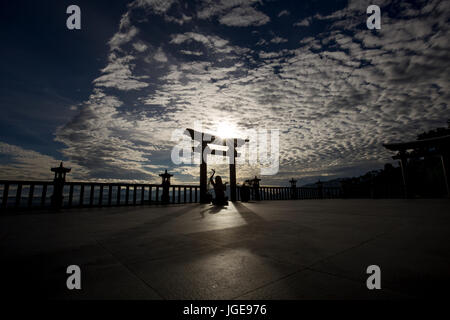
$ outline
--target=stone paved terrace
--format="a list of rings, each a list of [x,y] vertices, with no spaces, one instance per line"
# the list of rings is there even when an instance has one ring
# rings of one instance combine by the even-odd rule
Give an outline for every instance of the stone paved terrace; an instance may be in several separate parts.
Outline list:
[[[227,208],[219,210],[209,205],[175,205],[164,207],[129,207],[69,210],[58,213],[29,213],[4,215],[0,217],[2,292],[6,296],[77,299],[351,299],[431,297],[447,293],[450,283],[450,200],[332,200],[268,201],[230,204]],[[82,272],[82,291],[70,291],[66,289],[66,267],[72,264],[80,265]],[[370,291],[366,288],[366,267],[372,264],[380,265],[382,273],[382,290]]]

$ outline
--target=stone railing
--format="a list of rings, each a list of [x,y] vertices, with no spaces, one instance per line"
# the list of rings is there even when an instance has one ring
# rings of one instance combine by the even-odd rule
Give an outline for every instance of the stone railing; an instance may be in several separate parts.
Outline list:
[[[200,201],[200,185],[171,185],[167,187],[168,201],[162,201],[164,189],[161,184],[102,183],[96,182],[63,182],[62,188],[55,188],[55,181],[24,181],[0,180],[1,210],[27,209],[64,208],[127,206],[162,204],[175,204],[196,203]],[[250,187],[250,200],[293,200],[341,198],[342,194],[340,188],[275,187],[261,186],[257,188]],[[241,200],[241,187],[237,186],[237,201]],[[58,190],[62,190],[60,195],[54,195]],[[52,196],[61,201],[52,201]]]

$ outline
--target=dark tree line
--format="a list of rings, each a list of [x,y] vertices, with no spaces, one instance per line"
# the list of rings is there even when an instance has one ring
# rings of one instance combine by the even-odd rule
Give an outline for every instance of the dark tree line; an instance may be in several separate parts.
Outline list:
[[[348,178],[341,180],[341,185],[344,197],[351,198],[402,198],[404,189],[402,173],[399,165],[385,164],[384,169],[372,171],[358,177]],[[408,186],[412,197],[417,198],[437,198],[447,196],[447,192],[442,164],[440,156],[420,156],[409,158],[406,170]],[[416,140],[423,140],[446,136],[450,135],[450,119],[447,128],[438,128],[418,135]],[[414,150],[420,155],[425,150]]]

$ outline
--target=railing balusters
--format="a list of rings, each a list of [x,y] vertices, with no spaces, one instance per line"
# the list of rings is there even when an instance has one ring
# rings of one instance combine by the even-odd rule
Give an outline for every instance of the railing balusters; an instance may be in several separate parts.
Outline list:
[[[175,203],[176,199],[175,198],[175,186],[173,186],[172,189],[172,203]]]
[[[81,184],[80,186],[79,205],[80,207],[83,206],[84,198],[84,184]]]
[[[69,192],[68,207],[72,207],[73,198],[73,194],[74,186],[75,185],[71,184],[70,183]]]
[[[2,207],[5,208],[7,207],[7,204],[9,192],[9,183],[5,183],[4,185],[3,194],[2,203]]]
[[[90,184],[90,193],[89,206],[93,206],[94,196],[94,192],[95,186],[94,184]]]
[[[116,205],[119,206],[120,206],[121,200],[121,185],[118,185],[117,188],[117,193],[116,195],[117,201]]]
[[[64,187],[68,194],[68,198],[63,205],[69,208],[73,207],[96,206],[101,207],[106,205],[106,200],[108,206],[137,205],[143,205],[147,203],[147,198],[145,194],[148,190],[148,204],[154,203],[161,204],[161,200],[160,189],[163,185],[151,184],[128,184],[84,182],[67,182]],[[31,208],[35,207],[34,202],[35,196],[38,203],[37,207],[46,207],[48,188],[54,188],[54,183],[49,181],[18,181],[0,180],[0,185],[3,186],[3,197],[0,204],[0,208],[7,208],[10,206],[14,208]],[[318,188],[312,187],[297,187],[294,189],[284,186],[260,186],[258,191],[254,188],[250,187],[250,199],[254,201],[259,198],[261,200],[301,200],[324,199],[336,199],[342,197],[342,190],[338,187],[323,187],[321,193]],[[194,203],[198,203],[199,199],[199,185],[170,185],[168,191],[171,198],[170,203],[177,203],[181,204]],[[8,197],[12,186],[17,187],[14,191],[15,196],[9,204]],[[238,201],[242,201],[241,192],[243,188],[238,185],[236,197]],[[89,196],[85,198],[85,185],[90,187]],[[117,187],[116,202],[113,199],[113,192]],[[28,194],[26,201],[22,201],[22,196],[24,196],[24,192]],[[122,192],[124,192],[125,201],[122,200]],[[153,196],[153,188],[156,188],[155,192],[155,196]],[[74,197],[78,198],[79,195],[79,204]],[[130,192],[133,192],[133,197],[131,198]],[[105,192],[108,192],[107,201]],[[142,193],[138,197],[138,191]],[[78,196],[78,187],[80,188]],[[42,193],[40,188],[42,185]],[[39,187],[39,191],[35,190]]]
[[[28,202],[28,207],[31,208],[32,206],[32,202],[34,194],[34,189],[35,185],[33,184],[31,184],[29,189]]]
[[[47,188],[47,184],[44,184],[43,187],[41,201],[41,207],[45,207],[46,200]]]
[[[102,206],[103,202],[103,193],[104,185],[102,185],[104,184],[100,185],[99,198],[99,206]]]
[[[16,193],[15,206],[17,209],[20,205],[22,193],[22,184],[18,184],[17,187]]]
[[[152,186],[150,186],[148,190],[148,204],[152,204]]]
[[[149,195],[148,200],[150,205],[152,202],[152,186],[149,186]]]
[[[108,206],[111,206],[112,202],[112,190],[113,186],[111,185],[109,185],[108,196]]]

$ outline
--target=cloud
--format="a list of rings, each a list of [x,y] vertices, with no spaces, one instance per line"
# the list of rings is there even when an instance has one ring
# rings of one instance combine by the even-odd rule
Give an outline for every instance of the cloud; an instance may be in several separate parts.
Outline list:
[[[312,18],[311,17],[307,17],[309,18],[306,18],[300,21],[293,24],[294,27],[306,27],[310,26],[311,22],[312,22]]]
[[[131,90],[135,90],[147,87],[148,83],[140,80],[148,78],[145,76],[135,76],[131,73],[134,66],[131,62],[135,59],[133,56],[129,55],[122,57],[117,57],[115,54],[111,54],[109,58],[109,64],[103,69],[101,71],[103,75],[93,80],[93,83],[98,87],[116,88],[117,89],[127,91]]]
[[[172,39],[171,39],[170,43],[175,44],[180,44],[188,42],[189,43],[193,41],[201,43],[209,48],[222,48],[228,44],[228,41],[221,38],[217,36],[211,36],[193,32],[187,32],[185,33],[172,35]]]
[[[168,61],[168,59],[166,55],[162,49],[160,46],[153,56],[153,59],[159,62],[164,63]]]
[[[217,1],[211,0],[203,1],[202,8],[197,14],[197,17],[201,19],[208,19],[213,17],[222,15],[228,13],[231,9],[239,7],[247,7],[256,4],[260,0],[235,0],[231,1],[227,0],[221,0]]]
[[[182,50],[180,50],[180,51],[180,52],[186,55],[201,56],[203,55],[203,52],[199,51]]]
[[[147,50],[148,46],[142,42],[137,42],[133,44],[133,47],[139,52],[143,52]]]
[[[59,166],[60,160],[50,156],[42,154],[38,152],[2,142],[0,142],[0,179],[9,180],[53,180],[53,174],[50,170],[51,167]],[[75,179],[86,179],[89,173],[86,169],[72,162],[64,162],[64,166],[73,168],[73,173],[70,173],[67,177],[68,181]]]
[[[220,18],[219,21],[222,24],[229,26],[237,27],[260,26],[266,24],[271,20],[268,16],[261,12],[256,10],[252,7],[239,7],[235,8],[230,12]]]
[[[270,20],[268,16],[262,12],[253,7],[260,1],[256,0],[239,0],[231,1],[223,0],[218,2],[210,1],[205,1],[202,9],[197,14],[198,19],[210,19],[214,17],[218,17],[219,22],[224,25],[232,27],[237,27],[260,26],[267,24]]]
[[[282,10],[282,12],[281,10],[277,16],[280,17],[285,16],[286,14],[286,16],[290,15],[290,12],[287,10]]]
[[[279,37],[278,36],[273,38],[269,41],[272,43],[278,44],[283,43],[289,42],[287,41],[289,40],[281,37]]]
[[[126,41],[115,41],[110,58],[100,77],[94,80],[96,87],[92,95],[79,109],[79,114],[68,123],[57,130],[56,139],[65,145],[63,155],[89,171],[96,177],[114,176],[119,178],[154,179],[157,171],[167,165],[172,145],[171,136],[173,129],[192,127],[196,121],[202,121],[205,130],[214,132],[218,123],[226,121],[235,124],[241,133],[246,129],[280,129],[280,173],[276,176],[262,178],[265,185],[284,183],[292,177],[309,180],[320,175],[329,177],[358,174],[391,161],[391,154],[381,146],[384,142],[413,139],[417,133],[443,124],[448,117],[450,52],[448,19],[450,10],[444,2],[434,1],[413,6],[401,5],[394,16],[383,15],[382,29],[376,33],[364,28],[365,9],[355,18],[360,6],[357,1],[351,1],[347,7],[325,16],[315,15],[314,19],[327,20],[327,26],[321,31],[298,42],[298,46],[281,50],[269,45],[262,48],[243,41],[235,41],[232,35],[216,34],[209,28],[184,26],[162,40],[155,41],[144,32],[133,35],[134,43],[141,41],[149,46],[144,55],[154,57],[146,60]],[[198,19],[214,19],[231,26],[256,26],[265,21],[253,7],[257,2],[239,1],[215,2],[197,13]],[[187,181],[195,181],[199,170],[194,166],[171,167]],[[239,166],[238,179],[247,178],[260,172],[256,166]],[[138,24],[130,13],[124,23],[123,35]],[[283,43],[283,37],[275,37],[273,43]],[[311,23],[313,17],[301,20]],[[123,90],[119,94],[110,89]]]
[[[119,112],[124,103],[114,96],[106,94],[97,88],[80,109],[79,114],[68,123],[58,128],[56,132],[56,141],[63,143],[66,147],[62,151],[63,155],[81,166],[90,170],[92,177],[103,179],[110,178],[133,180],[150,180],[156,178],[156,174],[147,168],[161,168],[150,163],[149,158],[153,153],[158,151],[167,141],[156,139],[153,124],[158,123],[157,119],[146,121],[133,120],[129,115]]]
[[[184,25],[184,24],[189,22],[192,21],[192,17],[191,16],[187,16],[184,14],[182,14],[180,18],[175,17],[171,16],[165,15],[164,19],[168,22],[172,22],[177,24],[180,25]]]
[[[135,0],[128,6],[133,9],[138,8],[144,8],[150,10],[155,13],[158,14],[163,14],[167,12],[172,6],[175,2],[174,0]]]
[[[261,46],[269,44],[268,43],[265,39],[260,39],[256,44],[257,46]]]
[[[120,49],[121,46],[129,42],[137,35],[138,31],[138,29],[134,27],[130,27],[126,32],[118,32],[111,38],[109,42],[108,42],[111,49],[112,50],[116,50]]]

